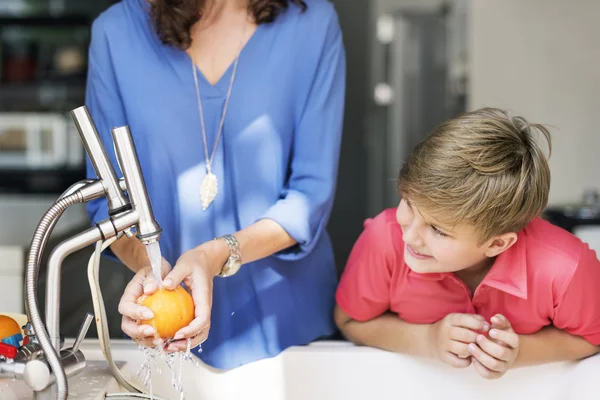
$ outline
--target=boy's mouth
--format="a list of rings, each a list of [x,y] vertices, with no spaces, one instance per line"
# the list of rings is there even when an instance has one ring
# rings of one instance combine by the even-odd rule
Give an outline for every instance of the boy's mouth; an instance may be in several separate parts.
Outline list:
[[[410,246],[411,245],[406,244],[406,247],[410,255],[415,258],[423,260],[432,258],[432,256],[420,253]]]

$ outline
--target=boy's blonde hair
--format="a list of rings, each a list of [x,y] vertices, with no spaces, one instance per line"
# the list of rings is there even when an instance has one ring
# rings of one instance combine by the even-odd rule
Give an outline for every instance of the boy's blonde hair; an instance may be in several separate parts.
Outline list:
[[[542,213],[547,204],[550,185],[550,173],[547,157],[533,133],[540,132],[547,143],[549,156],[551,149],[551,140],[549,131],[541,125],[528,123],[523,117],[510,117],[503,109],[483,108],[475,111],[463,114],[440,125],[422,142],[415,148],[401,170],[398,180],[398,190],[400,195],[411,200],[414,204],[440,223],[451,227],[460,224],[465,224],[474,228],[479,235],[480,244],[499,234],[520,231],[531,221]]]

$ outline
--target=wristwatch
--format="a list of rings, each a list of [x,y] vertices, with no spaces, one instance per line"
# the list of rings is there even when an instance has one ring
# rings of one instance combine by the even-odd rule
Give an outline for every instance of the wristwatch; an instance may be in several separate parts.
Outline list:
[[[236,238],[232,235],[226,235],[218,238],[223,240],[227,243],[229,250],[230,254],[226,262],[221,271],[217,276],[222,277],[228,277],[233,275],[238,272],[242,264],[241,255],[239,244]]]

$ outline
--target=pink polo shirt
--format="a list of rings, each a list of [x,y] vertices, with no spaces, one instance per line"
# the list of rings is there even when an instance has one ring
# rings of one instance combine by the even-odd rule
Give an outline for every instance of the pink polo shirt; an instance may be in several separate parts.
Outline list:
[[[594,345],[600,345],[600,265],[595,252],[574,235],[541,219],[536,219],[520,232],[516,244],[500,255],[473,295],[468,287],[452,273],[438,273],[424,274],[413,272],[405,263],[403,257],[404,245],[401,229],[396,219],[396,209],[387,209],[377,216],[365,222],[365,229],[355,244],[341,279],[336,295],[337,304],[352,318],[358,321],[370,320],[388,311],[395,313],[409,323],[434,323],[451,313],[477,313],[488,320],[497,313],[505,314],[518,334],[533,333],[551,324],[572,334],[582,336]]]

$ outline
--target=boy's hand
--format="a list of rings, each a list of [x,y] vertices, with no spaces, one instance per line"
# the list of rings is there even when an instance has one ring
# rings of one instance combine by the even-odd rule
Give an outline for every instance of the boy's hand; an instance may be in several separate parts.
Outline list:
[[[507,370],[511,368],[517,358],[519,350],[519,337],[512,328],[509,321],[502,314],[497,314],[491,318],[492,328],[488,334],[492,339],[487,338],[483,335],[477,335],[476,342],[468,346],[472,359],[473,365],[478,374],[487,379],[497,379],[503,376]]]
[[[429,335],[429,339],[434,355],[443,362],[458,368],[463,368],[468,367],[471,363],[471,354],[468,349],[469,343],[474,343],[478,335],[477,331],[487,332],[489,325],[480,315],[453,313],[430,326]]]

